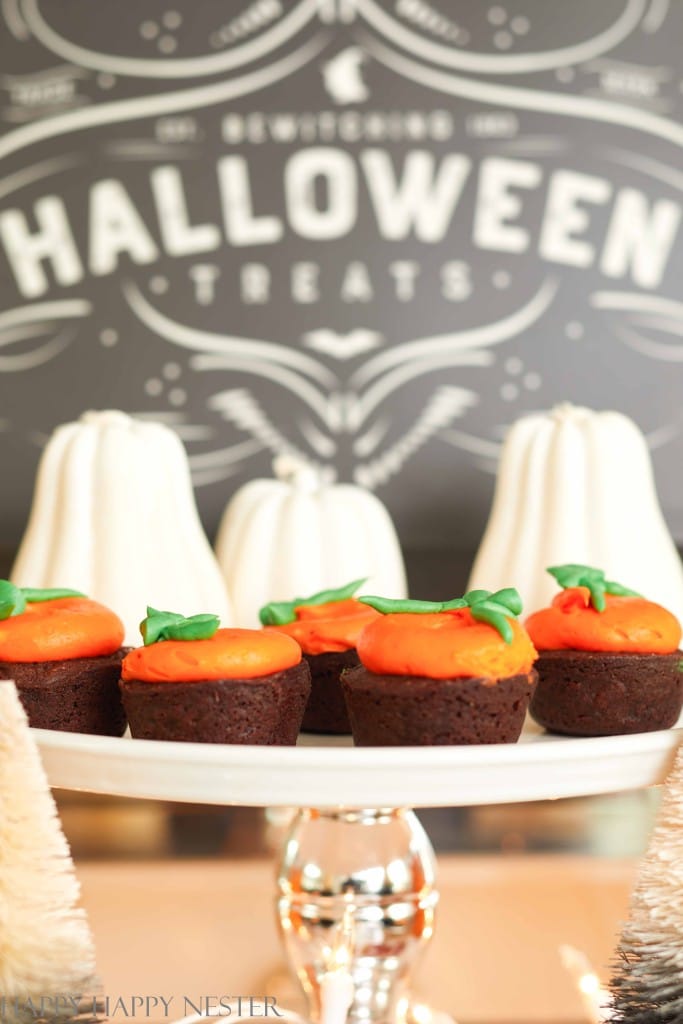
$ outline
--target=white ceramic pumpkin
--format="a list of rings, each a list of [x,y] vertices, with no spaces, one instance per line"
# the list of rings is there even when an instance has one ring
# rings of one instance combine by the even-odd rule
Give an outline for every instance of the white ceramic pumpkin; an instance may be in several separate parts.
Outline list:
[[[139,624],[148,605],[189,615],[201,612],[216,612],[227,625],[232,617],[225,583],[199,519],[184,447],[173,431],[159,423],[136,420],[119,411],[86,412],[79,421],[59,426],[49,440],[39,465],[30,519],[10,577],[18,586],[75,588],[113,608],[125,623],[127,644],[140,644]]]
[[[218,532],[216,552],[232,597],[237,625],[249,628],[258,627],[258,610],[268,602],[312,594],[322,589],[339,586],[356,578],[368,577],[362,591],[398,598],[406,596],[406,580],[402,556],[396,532],[387,510],[377,497],[357,485],[326,483],[313,468],[289,456],[274,459],[275,479],[257,479],[246,484],[235,494],[226,509]]]
[[[677,550],[664,520],[656,492],[652,466],[645,438],[634,422],[618,412],[599,412],[564,404],[548,412],[523,417],[512,426],[504,443],[490,518],[473,567],[468,587],[493,589],[514,585],[520,591],[526,614],[546,605],[557,591],[557,584],[544,570],[549,566],[571,562],[591,565],[606,570],[607,576],[666,606],[683,621],[683,573]]]

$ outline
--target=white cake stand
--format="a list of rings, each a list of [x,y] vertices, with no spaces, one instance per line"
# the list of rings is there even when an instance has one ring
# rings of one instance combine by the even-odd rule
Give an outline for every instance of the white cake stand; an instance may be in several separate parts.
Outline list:
[[[583,796],[645,787],[664,781],[683,733],[678,729],[627,736],[587,739],[553,738],[529,723],[517,745],[405,748],[353,748],[345,741],[303,736],[298,748],[188,744],[109,738],[34,730],[51,786],[132,797],[229,805],[300,807],[285,843],[278,880],[278,913],[285,945],[309,1001],[311,1019],[329,1024],[341,1024],[348,1009],[350,1021],[369,1024],[426,1023],[427,1011],[410,1003],[409,982],[416,961],[432,934],[437,900],[434,854],[428,839],[410,807],[462,806]]]

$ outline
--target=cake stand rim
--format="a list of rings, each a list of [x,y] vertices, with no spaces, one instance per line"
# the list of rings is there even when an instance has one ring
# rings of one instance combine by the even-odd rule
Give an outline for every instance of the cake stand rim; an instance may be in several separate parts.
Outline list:
[[[538,737],[528,743],[469,746],[399,747],[344,747],[323,745],[295,747],[203,744],[124,739],[32,729],[51,785],[56,788],[168,801],[247,806],[390,807],[466,806],[574,797],[641,788],[662,782],[683,734],[682,726],[656,732],[596,738]]]

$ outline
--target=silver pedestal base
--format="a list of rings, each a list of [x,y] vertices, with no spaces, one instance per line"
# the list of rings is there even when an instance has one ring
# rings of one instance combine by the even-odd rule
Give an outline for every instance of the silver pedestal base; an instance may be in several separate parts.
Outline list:
[[[339,951],[345,952],[344,963],[353,980],[355,990],[348,1021],[396,1024],[416,1018],[425,1023],[424,1007],[413,1014],[409,986],[412,970],[432,934],[438,893],[435,888],[435,859],[428,837],[412,811],[401,809],[325,810],[305,809],[298,811],[285,842],[283,858],[278,877],[278,913],[286,949],[308,999],[311,1020],[321,1020],[321,979],[335,964]]]

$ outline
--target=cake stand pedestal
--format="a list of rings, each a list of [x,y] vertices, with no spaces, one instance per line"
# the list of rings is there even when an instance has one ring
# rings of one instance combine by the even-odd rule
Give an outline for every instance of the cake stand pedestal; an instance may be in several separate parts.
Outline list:
[[[409,1021],[414,1017],[409,985],[412,969],[433,932],[434,914],[438,896],[435,886],[435,860],[429,839],[412,811],[397,809],[356,809],[322,810],[306,809],[298,811],[285,844],[278,880],[278,911],[285,947],[307,997],[312,1020],[325,1019],[330,1007],[321,996],[321,985],[331,972],[344,973],[352,991],[349,1020],[381,1023]]]
[[[308,998],[310,1018],[323,1024],[342,1024],[347,1015],[354,1024],[427,1024],[433,1016],[427,1008],[410,1002],[411,973],[433,931],[437,898],[434,855],[427,836],[409,807],[462,806],[543,800],[624,791],[663,782],[682,736],[680,728],[653,733],[590,739],[551,738],[530,724],[517,745],[401,748],[351,748],[350,742],[305,736],[297,748],[173,743],[99,737],[34,730],[49,780],[54,787],[142,798],[225,805],[299,807],[284,845],[277,886],[278,917],[288,955]]]

